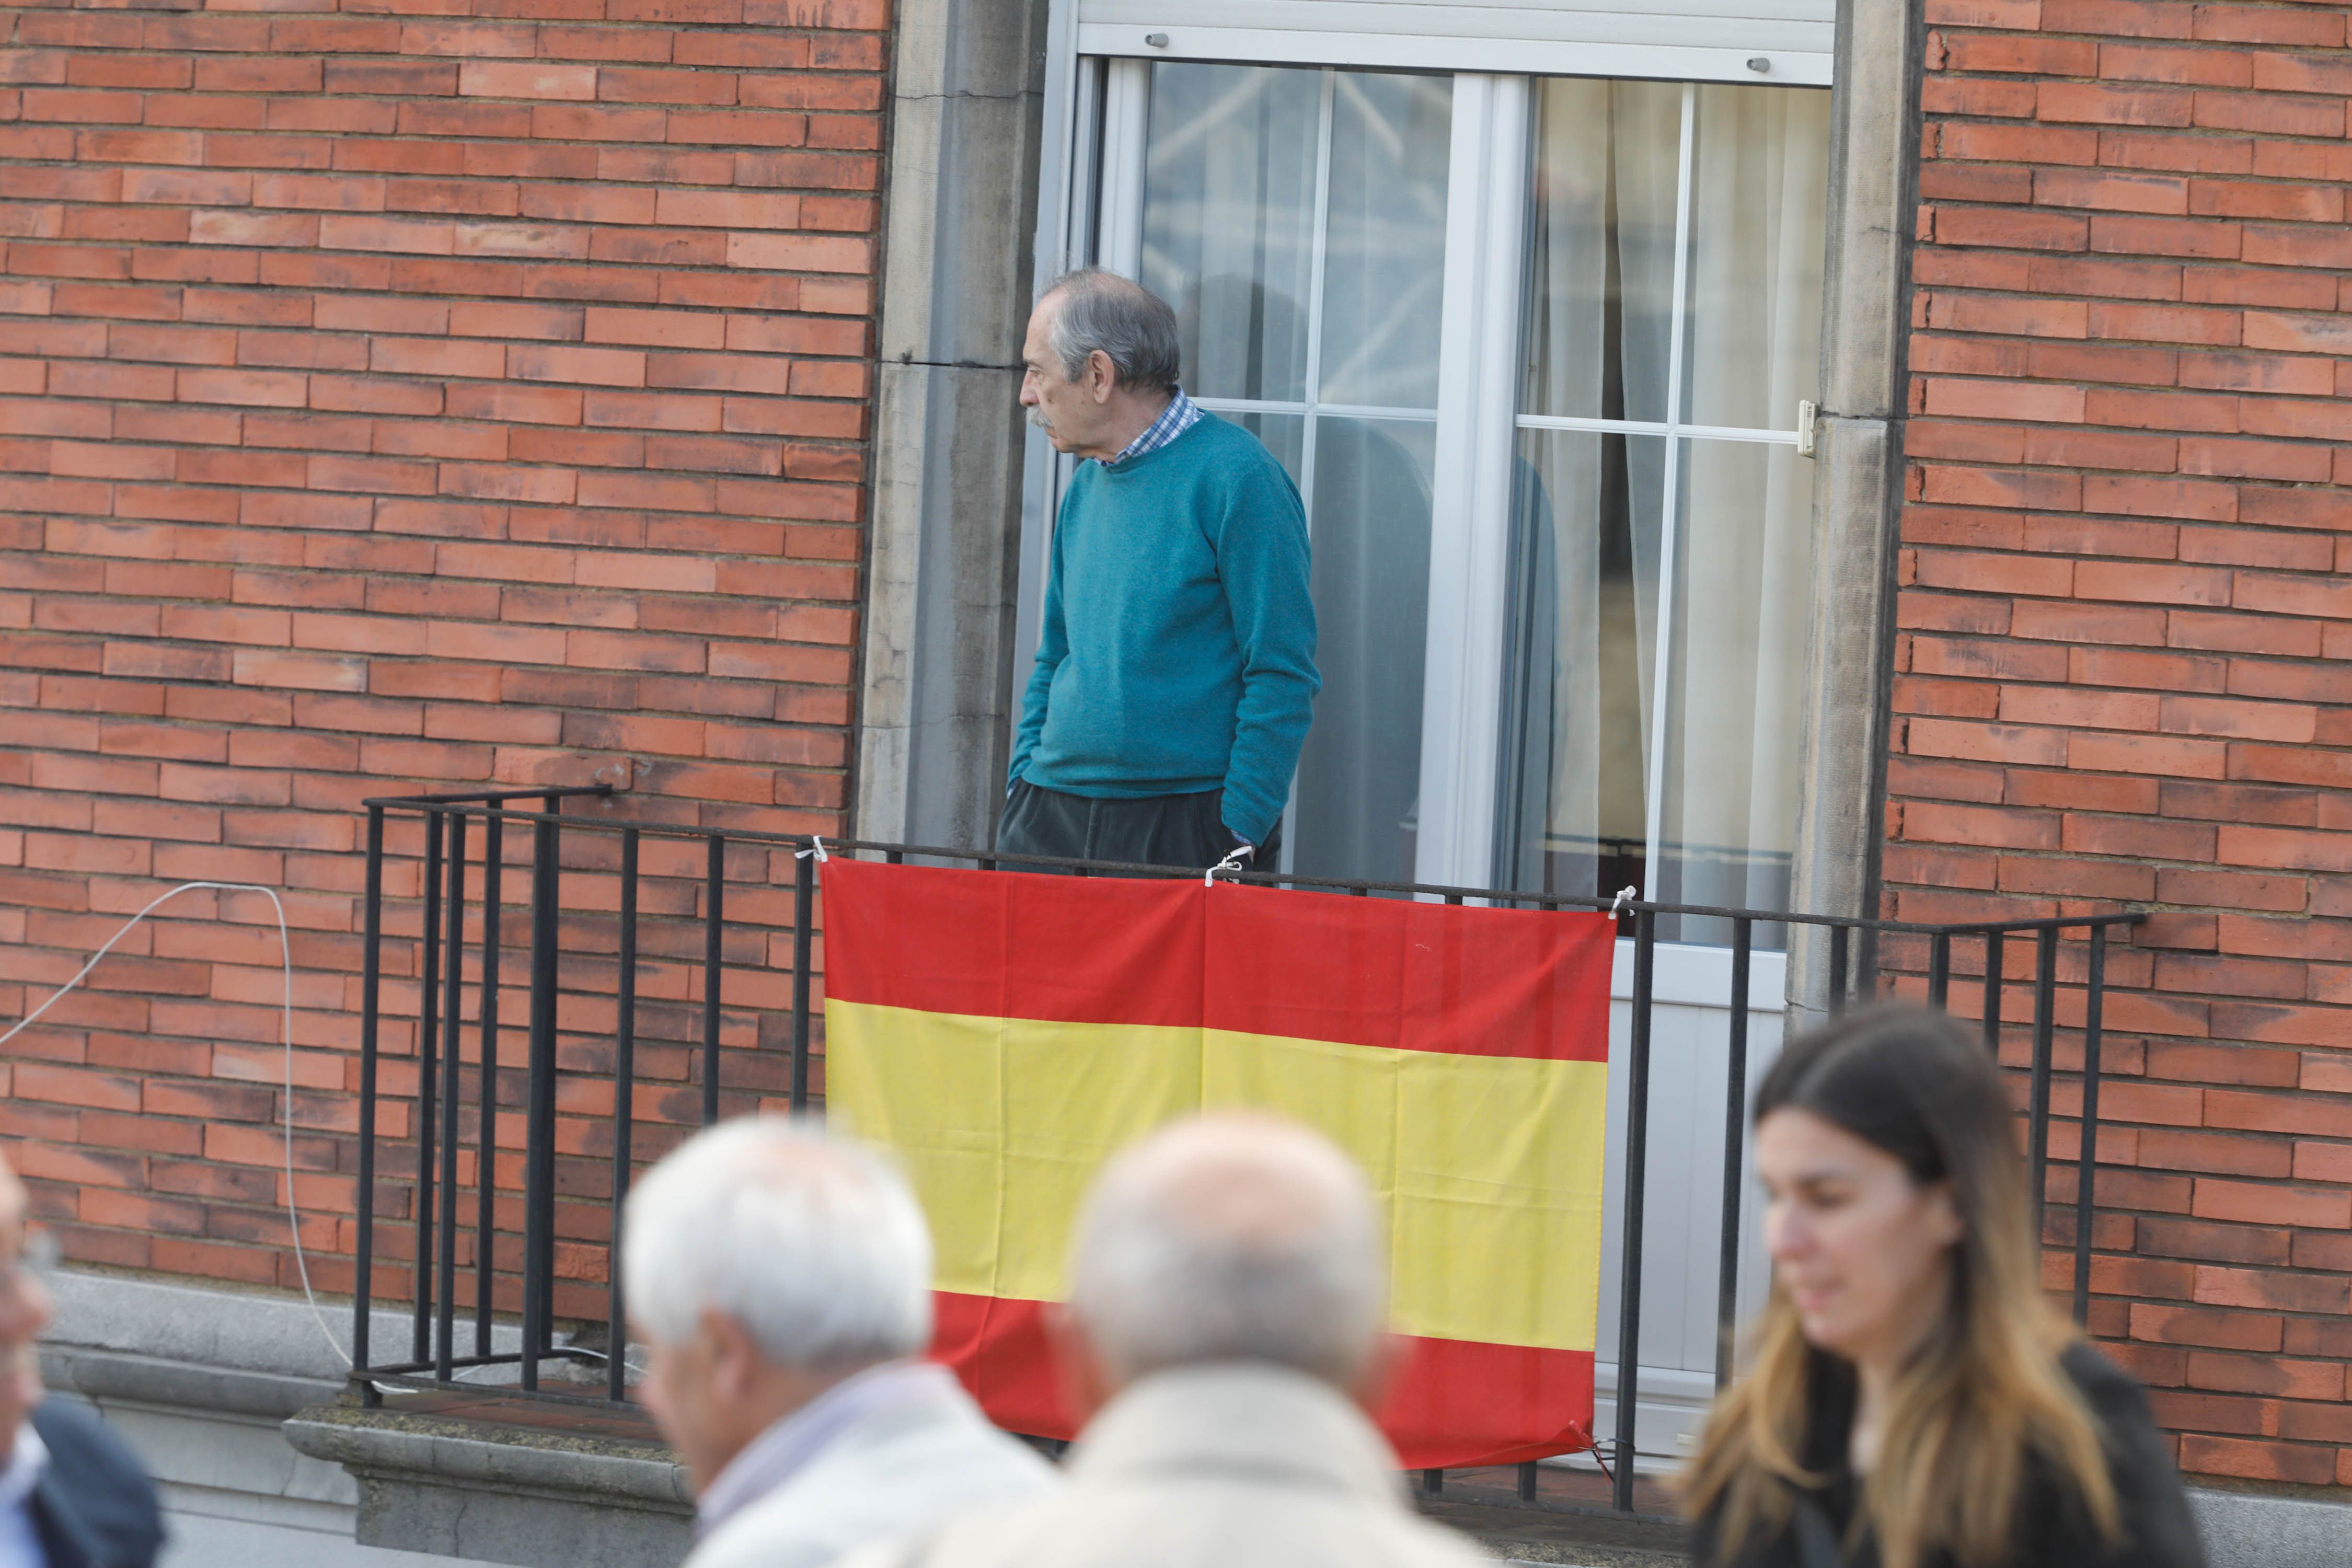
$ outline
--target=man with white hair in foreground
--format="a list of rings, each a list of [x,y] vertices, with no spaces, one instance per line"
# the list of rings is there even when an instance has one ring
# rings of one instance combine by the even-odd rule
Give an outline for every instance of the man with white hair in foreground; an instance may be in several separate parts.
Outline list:
[[[1041,1500],[967,1516],[852,1560],[858,1568],[1459,1568],[1483,1560],[1463,1539],[1411,1513],[1394,1453],[1364,1412],[1377,1401],[1391,1356],[1384,1331],[1386,1268],[1372,1200],[1358,1170],[1320,1135],[1266,1116],[1223,1114],[1177,1123],[1138,1144],[1108,1165],[1083,1210],[1072,1260],[1069,1304],[1052,1322],[1068,1393],[1091,1419],[1066,1466],[1067,1488]]]
[[[780,1118],[746,1117],[706,1130],[660,1162],[630,1194],[624,1215],[623,1265],[629,1316],[650,1357],[638,1394],[684,1463],[698,1491],[698,1542],[688,1568],[819,1568],[853,1550],[928,1524],[950,1509],[1036,1494],[1055,1484],[1051,1467],[1025,1446],[994,1430],[946,1369],[917,1360],[931,1335],[931,1245],[923,1215],[902,1179],[871,1154]]]

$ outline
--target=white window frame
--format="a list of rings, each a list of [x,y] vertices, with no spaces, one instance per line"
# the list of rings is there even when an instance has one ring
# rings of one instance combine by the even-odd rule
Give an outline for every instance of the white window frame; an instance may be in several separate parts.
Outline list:
[[[1696,86],[1703,81],[1823,87],[1831,79],[1827,54],[1633,45],[1525,45],[1468,38],[1443,50],[1402,49],[1399,35],[1079,21],[1078,0],[1054,0],[1048,30],[1045,153],[1036,246],[1038,288],[1084,258],[1131,277],[1139,271],[1150,62],[1172,58],[1318,67],[1454,68],[1440,360],[1415,880],[1454,886],[1496,885],[1507,592],[1515,447],[1520,430],[1560,429],[1665,437],[1661,584],[1650,735],[1665,734],[1671,684],[1680,450],[1685,440],[1709,438],[1797,446],[1796,408],[1786,430],[1733,429],[1683,422],[1682,337],[1690,252]],[[1667,420],[1640,421],[1524,415],[1518,407],[1526,227],[1531,204],[1533,81],[1545,76],[1666,79],[1684,82]],[[1041,630],[1047,538],[1070,467],[1034,428],[1028,437],[1016,641],[1016,695],[1024,691]],[[1646,768],[1647,868],[1660,866],[1665,767]],[[1306,414],[1307,405],[1250,403],[1244,406]]]

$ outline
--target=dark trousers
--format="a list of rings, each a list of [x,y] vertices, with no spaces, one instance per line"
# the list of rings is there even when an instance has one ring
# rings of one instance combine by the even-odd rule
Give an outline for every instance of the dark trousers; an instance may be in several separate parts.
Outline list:
[[[1097,799],[1036,786],[1024,781],[1015,783],[1000,819],[995,847],[999,853],[1203,869],[1219,863],[1237,847],[1238,841],[1222,820],[1220,790],[1130,799]],[[1280,823],[1244,864],[1250,869],[1274,869],[1279,865]]]

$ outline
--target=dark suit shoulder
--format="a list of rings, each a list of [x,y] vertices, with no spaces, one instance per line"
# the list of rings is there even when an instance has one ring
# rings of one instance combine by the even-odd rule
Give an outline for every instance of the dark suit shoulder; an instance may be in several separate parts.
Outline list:
[[[150,1568],[165,1539],[156,1488],[138,1456],[98,1415],[78,1403],[52,1396],[36,1408],[31,1422],[50,1457],[34,1495],[46,1531],[92,1568]]]

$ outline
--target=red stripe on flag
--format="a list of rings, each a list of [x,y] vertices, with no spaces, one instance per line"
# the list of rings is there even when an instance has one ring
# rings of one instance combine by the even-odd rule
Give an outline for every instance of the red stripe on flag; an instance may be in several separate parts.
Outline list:
[[[1592,1403],[1594,1356],[1590,1352],[1400,1337],[1405,1356],[1378,1416],[1404,1468],[1464,1468],[1515,1463],[1591,1448],[1593,1441],[1584,1424]],[[938,1291],[934,1297],[937,1327],[930,1356],[953,1369],[998,1426],[1034,1436],[1069,1439],[1077,1432],[1064,1404],[1044,1323],[1043,1303]]]
[[[827,997],[843,1001],[968,1016],[1195,1027],[1201,1024],[1202,933],[1199,883],[1061,877],[891,865],[835,858],[824,867]]]
[[[953,1014],[1079,1023],[1198,1026],[1368,1047],[1604,1062],[1614,924],[1601,912],[1504,910],[1176,880],[1086,879],[894,866],[836,858],[825,865],[827,995],[841,1001]]]
[[[1604,1062],[1615,925],[1603,912],[1517,910],[1347,897],[1235,885],[1196,890],[1212,901],[1207,924],[1207,1026],[1249,1033],[1408,1050]]]

